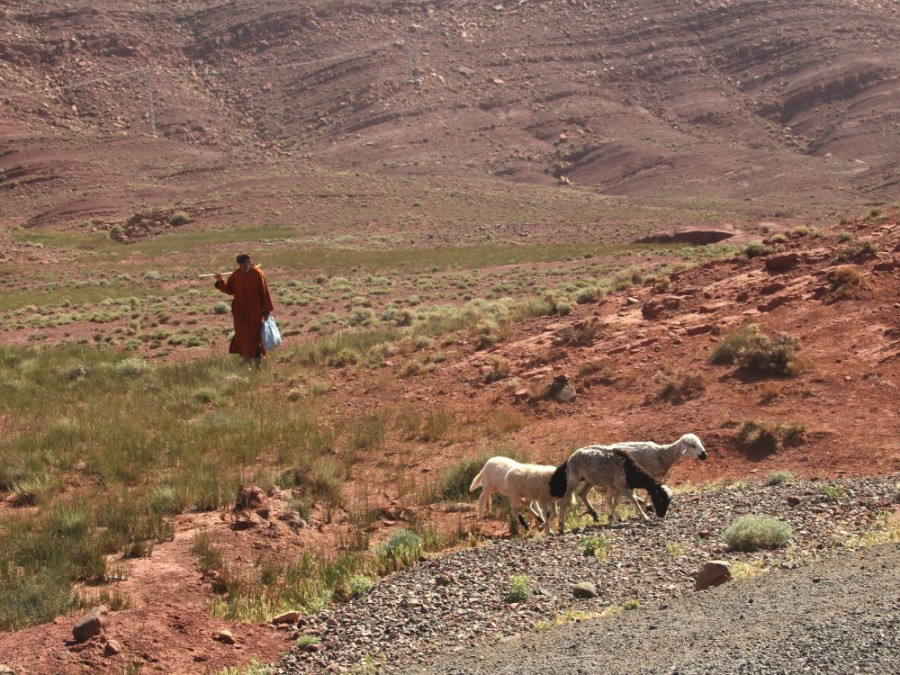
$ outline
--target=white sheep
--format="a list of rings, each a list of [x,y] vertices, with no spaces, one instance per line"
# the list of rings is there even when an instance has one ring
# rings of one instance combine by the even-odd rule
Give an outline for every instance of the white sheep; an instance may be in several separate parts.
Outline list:
[[[479,518],[484,518],[486,514],[491,513],[491,496],[494,491],[505,495],[505,477],[508,470],[519,463],[513,459],[501,456],[496,456],[488,459],[480,472],[476,475],[471,484],[469,490],[473,491],[482,485],[482,492],[479,498],[477,514]]]
[[[478,517],[483,517],[491,511],[491,493],[497,492],[509,498],[511,516],[516,523],[521,523],[524,529],[528,529],[528,525],[524,518],[518,511],[518,507],[527,505],[541,524],[549,529],[549,520],[556,514],[555,501],[565,492],[565,484],[558,488],[558,495],[554,496],[550,495],[550,480],[556,467],[527,464],[522,464],[509,458],[498,456],[489,459],[470,485],[470,492],[481,486],[482,490],[478,505]],[[513,480],[516,484],[510,488],[510,470],[524,468],[526,470],[515,472]],[[546,475],[546,485],[541,485],[541,478],[533,477]],[[537,467],[542,471],[534,472],[533,467]],[[513,533],[517,532],[517,526],[513,525]]]
[[[637,488],[645,489],[649,493],[657,515],[661,518],[666,514],[673,492],[666,486],[660,484],[625,451],[608,446],[592,445],[575,450],[567,461],[558,467],[552,479],[556,492],[564,482],[566,487],[559,513],[559,532],[564,533],[566,511],[575,491],[584,483],[578,495],[595,521],[599,520],[597,513],[587,496],[592,486],[604,487],[607,496],[606,503],[610,519],[615,517],[615,504],[620,494],[629,498],[645,520],[650,521],[633,492]]]
[[[651,441],[629,442],[621,442],[607,446],[613,449],[624,450],[646,471],[658,482],[662,482],[673,465],[682,458],[690,456],[706,461],[708,455],[700,439],[694,433],[687,433],[673,443],[667,444],[659,444]]]

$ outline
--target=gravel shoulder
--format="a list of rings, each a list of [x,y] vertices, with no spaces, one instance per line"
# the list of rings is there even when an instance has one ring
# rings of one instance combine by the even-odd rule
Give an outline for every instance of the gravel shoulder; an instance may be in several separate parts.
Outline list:
[[[403,672],[455,675],[489,673],[543,674],[550,672],[711,674],[716,673],[897,673],[900,650],[900,544],[889,544],[837,555],[828,560],[720,586],[658,607],[648,607],[519,637],[498,645],[486,646],[440,658],[426,667],[411,668]]]
[[[318,644],[297,648],[283,657],[280,673],[360,672],[449,673],[611,672],[624,670],[650,673],[761,672],[885,672],[888,654],[897,653],[900,606],[899,551],[897,545],[869,546],[873,532],[885,540],[887,518],[897,518],[898,476],[824,481],[808,480],[774,486],[751,482],[676,495],[666,519],[645,523],[633,519],[611,527],[589,527],[559,535],[494,540],[424,561],[379,581],[370,591],[342,605],[302,618],[294,633]],[[729,550],[722,534],[742,515],[771,515],[790,525],[793,537],[786,548],[744,553]],[[761,575],[697,594],[693,578],[707,560],[723,560]],[[513,575],[527,577],[532,595],[524,603],[507,602]],[[583,582],[594,584],[598,595],[590,599],[574,598],[573,585]],[[602,556],[586,555],[586,545],[604,542]],[[638,606],[635,610],[603,616],[624,606]]]

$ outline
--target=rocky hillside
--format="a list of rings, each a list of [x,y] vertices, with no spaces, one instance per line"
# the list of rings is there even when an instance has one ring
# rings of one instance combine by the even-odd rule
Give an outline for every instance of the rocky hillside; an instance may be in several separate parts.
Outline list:
[[[142,203],[162,206],[188,200],[208,222],[225,220],[227,195],[213,193],[230,181],[278,176],[289,183],[314,168],[453,177],[467,175],[516,184],[552,183],[564,177],[572,186],[636,198],[703,202],[773,218],[889,200],[896,194],[900,56],[896,41],[900,17],[893,3],[822,0],[812,3],[735,1],[701,2],[526,0],[512,2],[267,1],[75,2],[5,0],[0,6],[0,28],[6,37],[0,48],[0,132],[6,148],[0,160],[4,224],[70,224],[96,217],[125,220]],[[288,186],[271,181],[250,191],[236,215],[253,214],[252,202],[274,195],[282,203],[290,195]]]

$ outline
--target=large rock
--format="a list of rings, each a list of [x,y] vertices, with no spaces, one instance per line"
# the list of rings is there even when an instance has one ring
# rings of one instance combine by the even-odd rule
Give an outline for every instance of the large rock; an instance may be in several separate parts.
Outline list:
[[[575,598],[588,599],[596,598],[598,595],[596,587],[592,582],[582,582],[574,585],[572,588],[573,595]]]
[[[684,243],[692,245],[704,245],[713,244],[735,236],[737,231],[730,229],[687,228],[678,230],[663,232],[658,232],[637,240],[637,243]]]
[[[711,587],[720,585],[732,579],[730,564],[725,561],[708,561],[701,570],[695,577],[695,590],[698,591]]]
[[[800,254],[793,252],[787,253],[775,254],[765,258],[765,267],[767,271],[774,272],[781,272],[786,271],[794,267],[800,260]]]
[[[93,609],[78,620],[72,630],[75,640],[79,642],[83,642],[93,637],[101,634],[104,628],[108,625],[109,619],[108,609],[102,605]]]
[[[681,302],[680,298],[670,295],[665,296],[655,297],[647,301],[642,307],[641,311],[644,318],[649,320],[657,318],[667,310],[673,310],[679,307]]]

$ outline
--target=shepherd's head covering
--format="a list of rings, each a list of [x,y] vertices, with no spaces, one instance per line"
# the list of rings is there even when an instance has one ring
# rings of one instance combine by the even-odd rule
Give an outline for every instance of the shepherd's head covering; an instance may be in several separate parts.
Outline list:
[[[251,259],[250,255],[246,253],[242,253],[242,254],[237,255],[236,260],[238,264],[242,264],[247,262]]]

